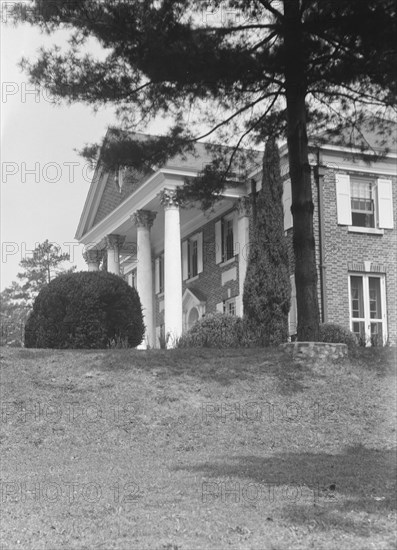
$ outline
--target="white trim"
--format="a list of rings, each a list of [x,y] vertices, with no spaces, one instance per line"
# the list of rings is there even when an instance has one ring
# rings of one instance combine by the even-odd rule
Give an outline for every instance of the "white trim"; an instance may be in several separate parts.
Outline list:
[[[293,218],[291,210],[292,202],[292,188],[291,181],[289,178],[283,182],[283,193],[282,197],[283,211],[283,218],[284,232],[293,227]]]
[[[204,264],[203,257],[203,233],[201,230],[197,235],[197,266],[198,274],[202,273],[203,271],[203,262]]]
[[[378,216],[379,227],[387,229],[393,229],[394,225],[393,216],[393,203],[392,182],[390,179],[378,178],[377,181],[377,194]]]
[[[348,286],[349,308],[349,327],[352,332],[353,330],[353,322],[364,322],[365,333],[366,341],[368,338],[367,345],[370,345],[370,329],[371,319],[369,313],[369,278],[376,278],[380,279],[381,302],[382,316],[381,320],[382,324],[383,346],[387,341],[388,337],[387,314],[386,283],[386,275],[372,272],[364,272],[348,271]],[[351,276],[361,277],[363,284],[364,318],[352,318],[352,312],[351,285]],[[373,322],[379,322],[379,319],[374,319]],[[369,327],[366,325],[369,321]]]
[[[222,272],[221,275],[221,285],[223,286],[226,284],[231,281],[237,280],[237,268],[238,267],[234,266],[228,270]]]
[[[215,261],[217,265],[221,264],[222,260],[222,218],[215,223]]]
[[[99,162],[95,169],[88,192],[82,211],[77,229],[75,238],[78,239],[77,235],[81,233],[82,234],[86,226],[91,213],[92,208],[91,207],[94,200],[98,193],[101,197],[103,190],[105,184],[101,185],[102,169]],[[107,178],[103,178],[105,180],[107,181]]]
[[[220,267],[223,267],[227,266],[232,263],[236,261],[236,256],[234,256],[228,260],[225,261],[220,263],[219,264]]]
[[[337,224],[339,225],[352,226],[351,199],[350,176],[345,174],[336,173],[335,176],[336,205],[337,207]]]
[[[77,239],[84,244],[89,243],[98,243],[105,235],[113,233],[116,229],[129,220],[131,214],[137,210],[143,209],[147,204],[157,196],[162,186],[164,187],[165,179],[162,173],[158,172],[154,174],[145,182],[131,195],[122,203],[111,212],[95,226],[82,236],[75,235]],[[149,193],[147,189],[150,185],[152,187]]]
[[[187,281],[188,277],[188,240],[184,240],[182,243],[181,247],[182,253],[182,279]]]
[[[288,313],[288,325],[289,335],[291,336],[297,334],[297,307],[296,294],[295,275],[293,274],[289,276],[291,292],[290,309]]]
[[[348,226],[348,232],[359,233],[370,234],[381,235],[385,234],[383,229],[375,228],[370,228],[358,226]]]
[[[315,148],[324,151],[328,150],[330,151],[347,152],[352,154],[356,154],[376,157],[380,152],[381,154],[382,149],[378,149],[379,153],[375,153],[370,150],[361,151],[360,149],[340,146],[334,145],[325,144],[321,146],[316,146],[309,143],[309,148]],[[380,160],[389,158],[392,159],[397,159],[397,154],[391,153],[389,152],[388,154],[383,156]]]

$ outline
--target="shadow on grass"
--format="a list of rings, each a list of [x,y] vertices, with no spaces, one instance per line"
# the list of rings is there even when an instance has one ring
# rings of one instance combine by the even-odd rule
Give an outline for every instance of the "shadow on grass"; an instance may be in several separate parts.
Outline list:
[[[311,373],[310,369],[294,362],[281,351],[276,348],[222,349],[201,349],[154,350],[143,351],[131,350],[113,350],[112,354],[103,354],[97,368],[107,371],[112,370],[129,370],[135,368],[155,373],[158,378],[165,380],[172,377],[185,375],[193,377],[204,382],[213,381],[225,386],[229,386],[237,381],[244,381],[256,387],[261,383],[261,379],[270,375],[277,379],[280,393],[291,394],[303,391],[307,388],[303,383],[304,375]]]
[[[373,513],[383,517],[396,509],[396,450],[385,450],[369,449],[360,445],[345,448],[342,453],[334,455],[323,453],[279,453],[269,457],[249,456],[220,456],[216,461],[199,464],[174,467],[175,471],[186,470],[194,474],[201,473],[205,482],[214,482],[217,489],[227,478],[226,487],[235,487],[237,482],[243,495],[250,483],[258,484],[255,490],[266,492],[270,486],[274,487],[274,506],[282,505],[278,512],[282,518],[292,522],[305,524],[321,516],[318,527],[325,530],[335,527],[343,530],[362,534],[374,532],[374,524],[368,524],[368,514]],[[282,497],[282,489],[286,486],[300,488],[302,497],[304,487],[311,496],[305,499],[298,497],[293,503]],[[349,517],[352,512],[355,517]]]
[[[363,370],[375,372],[380,376],[385,376],[396,373],[397,367],[397,346],[386,346],[384,347],[370,347],[366,348],[360,347],[353,351],[349,352],[351,363]]]

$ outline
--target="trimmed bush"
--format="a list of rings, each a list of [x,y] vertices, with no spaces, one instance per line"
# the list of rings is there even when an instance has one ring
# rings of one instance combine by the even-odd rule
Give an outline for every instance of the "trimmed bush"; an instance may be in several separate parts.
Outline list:
[[[319,333],[319,341],[329,343],[342,343],[347,344],[348,348],[352,349],[356,348],[358,344],[357,339],[354,333],[342,326],[337,324],[328,323],[320,324]]]
[[[183,348],[196,348],[200,347],[213,348],[226,348],[247,347],[255,343],[250,337],[245,320],[237,316],[218,313],[209,314],[196,322],[191,329],[180,338],[176,347]]]
[[[141,343],[145,329],[143,321],[141,304],[137,291],[131,287],[121,277],[102,271],[97,272],[84,272],[64,274],[60,275],[41,290],[34,303],[32,312],[27,321],[25,329],[25,346],[32,348],[76,348],[101,349],[109,347],[111,342],[123,342],[130,347],[135,347]]]

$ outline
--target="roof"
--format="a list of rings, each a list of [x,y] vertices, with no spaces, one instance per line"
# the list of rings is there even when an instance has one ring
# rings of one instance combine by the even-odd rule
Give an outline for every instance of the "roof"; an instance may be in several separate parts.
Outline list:
[[[158,169],[176,169],[190,171],[201,171],[204,167],[212,162],[214,154],[210,149],[210,147],[218,148],[222,151],[233,153],[235,147],[231,146],[216,144],[205,142],[195,142],[193,151],[179,154],[169,158],[164,165],[158,167]],[[243,152],[252,155],[252,165],[258,163],[262,164],[263,151],[248,149],[239,149]],[[159,136],[140,133],[131,133],[131,137],[133,136],[135,141],[143,141],[150,138],[159,137]]]
[[[348,128],[335,132],[329,130],[312,137],[309,140],[310,144],[322,146],[330,145],[363,150],[368,152],[373,151],[378,153],[393,152],[397,152],[397,132],[396,125],[390,121],[386,121],[387,129],[382,133],[379,129],[376,131],[372,125],[364,124],[360,130],[354,127]],[[380,124],[378,128],[382,127]]]

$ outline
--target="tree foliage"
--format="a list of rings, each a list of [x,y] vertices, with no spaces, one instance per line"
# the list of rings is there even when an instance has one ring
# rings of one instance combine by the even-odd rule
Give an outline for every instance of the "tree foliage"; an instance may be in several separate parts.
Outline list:
[[[26,294],[19,283],[13,281],[10,286],[4,289],[0,294],[1,335],[0,345],[7,345],[22,346],[24,338],[24,326],[30,311],[30,307],[26,297]]]
[[[260,337],[262,345],[273,345],[287,341],[288,335],[288,314],[290,307],[290,290],[288,249],[283,224],[283,207],[282,200],[283,186],[280,171],[280,160],[278,148],[274,138],[270,138],[267,142],[263,159],[262,186],[256,199],[256,214],[251,232],[250,247],[243,297],[244,310],[248,323]]]
[[[367,132],[377,131],[376,145],[382,147],[391,131],[396,107],[396,73],[389,68],[395,65],[396,8],[394,0],[216,0],[201,2],[190,0],[82,0],[78,2],[34,0],[15,5],[10,10],[16,22],[30,22],[49,34],[59,29],[70,29],[69,50],[58,48],[42,49],[36,62],[21,61],[33,84],[46,87],[55,99],[88,103],[97,109],[106,104],[115,105],[119,126],[108,138],[103,150],[104,166],[130,165],[149,168],[158,166],[168,156],[185,151],[198,139],[206,137],[233,146],[210,175],[206,174],[206,196],[201,192],[200,177],[186,187],[190,197],[197,196],[208,206],[228,183],[227,172],[231,170],[236,150],[263,142],[268,136],[287,137],[292,194],[299,339],[317,339],[319,327],[310,170],[308,159],[308,135],[331,133],[335,140],[364,149],[374,146],[367,139]],[[144,130],[155,117],[165,117],[170,122],[168,135],[142,142],[130,132]],[[95,56],[87,46],[94,41],[103,47],[102,55]],[[91,159],[96,158],[100,148],[98,144],[83,151]]]
[[[20,288],[25,298],[31,303],[45,285],[51,282],[52,279],[61,273],[70,272],[75,271],[75,265],[67,269],[63,264],[70,261],[70,257],[69,253],[62,253],[60,246],[46,239],[43,243],[39,243],[32,252],[32,256],[28,256],[22,259],[19,265],[23,270],[16,275],[20,279],[22,283]]]

